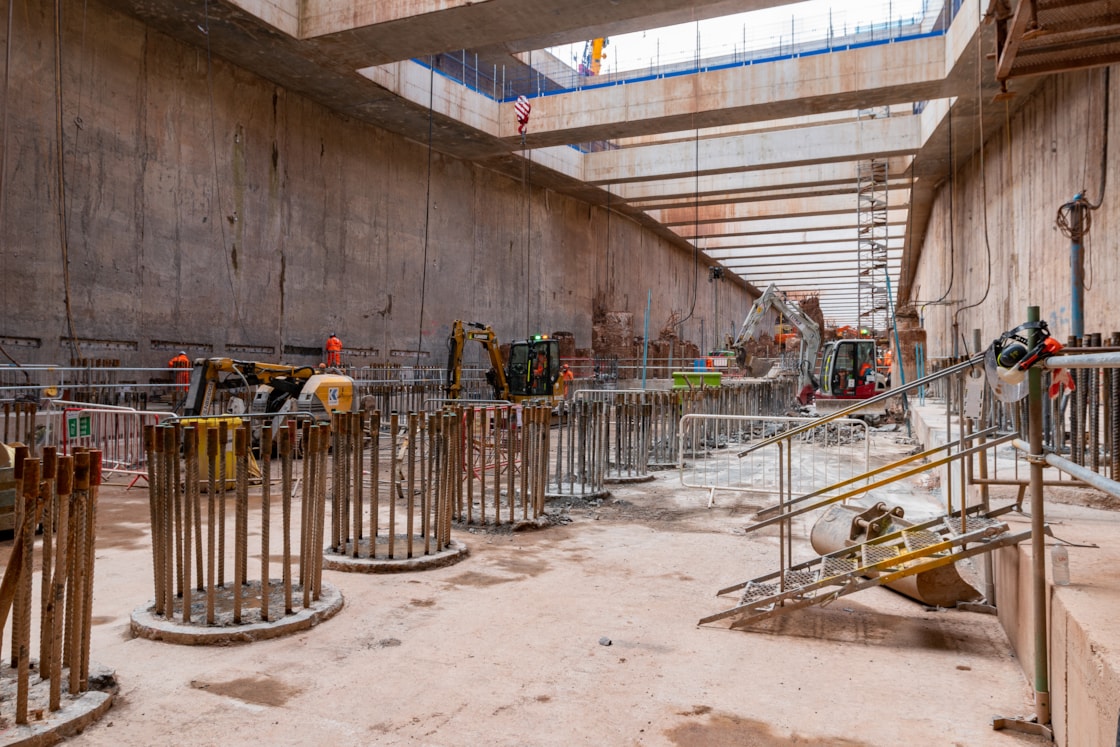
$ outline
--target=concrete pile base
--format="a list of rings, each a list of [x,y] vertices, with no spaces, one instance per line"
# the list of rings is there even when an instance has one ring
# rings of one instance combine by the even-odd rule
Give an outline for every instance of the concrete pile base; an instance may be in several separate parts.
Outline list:
[[[293,585],[293,614],[284,615],[284,596],[282,583],[274,578],[270,585],[270,620],[262,621],[259,608],[260,582],[247,583],[243,592],[242,622],[238,625],[233,622],[231,599],[233,594],[228,586],[219,590],[215,625],[206,625],[206,599],[204,594],[194,593],[191,607],[192,622],[182,622],[179,612],[173,620],[154,613],[154,601],[134,610],[131,616],[131,632],[135,636],[158,641],[188,645],[222,645],[278,638],[313,627],[335,615],[343,607],[343,599],[340,591],[327,583],[322,584],[320,597],[306,608],[302,607],[302,589]]]
[[[111,707],[118,688],[115,672],[95,664],[90,665],[89,690],[76,696],[67,694],[65,688],[69,672],[64,668],[62,676],[63,689],[60,709],[52,714],[49,710],[50,683],[33,675],[29,693],[29,723],[22,725],[15,724],[16,672],[8,666],[0,667],[0,746],[16,745],[36,747],[55,744],[79,733],[102,717]],[[32,667],[37,671],[38,661],[32,659]]]
[[[342,554],[326,550],[323,555],[323,568],[330,570],[360,573],[389,573],[421,571],[445,567],[459,562],[467,557],[469,553],[467,545],[453,539],[445,549],[411,557],[388,557],[388,537],[376,537],[375,558],[370,558],[369,537],[358,541],[358,557],[352,557],[353,548],[352,543],[347,543]],[[397,536],[394,555],[400,556],[405,554],[405,540]],[[415,552],[422,552],[423,538],[413,542],[421,548]]]

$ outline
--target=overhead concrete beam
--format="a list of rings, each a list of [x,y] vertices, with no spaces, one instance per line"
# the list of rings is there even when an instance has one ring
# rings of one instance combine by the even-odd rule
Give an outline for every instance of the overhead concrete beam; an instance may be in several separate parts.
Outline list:
[[[858,227],[856,215],[854,211],[849,215],[836,214],[821,216],[792,216],[781,218],[764,218],[748,219],[726,224],[714,224],[698,223],[697,232],[681,230],[677,232],[687,240],[693,240],[698,237],[701,242],[710,236],[767,235],[818,229],[845,229],[854,230]],[[888,225],[893,224],[904,225],[906,221],[906,209],[888,211]],[[682,228],[689,228],[691,224],[682,224]]]
[[[858,197],[854,190],[844,194],[824,197],[790,198],[779,197],[765,201],[738,201],[727,204],[705,206],[697,210],[686,208],[646,211],[652,218],[667,226],[686,225],[696,223],[728,223],[759,218],[828,215],[839,214],[850,215],[858,210]],[[889,198],[890,207],[899,208],[906,206],[909,198],[909,190],[898,190]]]
[[[584,181],[599,185],[755,170],[909,155],[918,151],[922,144],[921,119],[916,116],[900,116],[790,131],[761,133],[700,141],[591,153],[585,158]]]
[[[640,2],[604,2],[597,0],[376,0],[305,0],[297,34],[302,38],[327,37],[334,44],[367,45],[380,63],[454,50],[501,46],[510,52],[544,48],[570,42],[703,19],[786,4],[789,0],[644,0]],[[236,0],[249,10],[267,5],[277,0]],[[287,0],[287,5],[296,6],[299,0]]]
[[[743,192],[729,192],[716,195],[704,196],[697,194],[687,194],[676,196],[668,196],[664,199],[633,201],[626,203],[635,208],[648,211],[678,208],[691,208],[745,202],[766,202],[774,200],[790,200],[843,195],[857,196],[856,186],[854,182],[847,180],[841,183],[823,184],[797,187],[775,184],[773,189],[765,191]],[[904,201],[899,196],[909,191],[909,179],[900,179],[888,181],[891,204],[900,204]]]
[[[903,42],[669,77],[658,78],[535,98],[533,144],[540,145],[581,142],[696,129],[901,104],[941,97],[946,70],[945,39],[939,36]]]
[[[793,248],[780,245],[764,245],[751,247],[718,249],[707,247],[704,253],[720,262],[747,261],[778,256],[791,259],[807,257],[817,257],[828,254],[844,255],[850,253],[854,255],[857,250],[857,241],[852,232],[848,232],[847,242],[821,243],[810,243],[798,245]],[[901,252],[903,244],[900,238],[888,240],[888,254],[896,251]]]
[[[672,198],[680,196],[704,196],[778,189],[797,189],[815,186],[848,184],[854,188],[856,180],[855,164],[837,162],[824,164],[804,164],[799,166],[722,174],[686,177],[612,185],[611,189],[624,200],[634,202],[654,198]],[[893,181],[903,178],[912,160],[908,155],[888,159],[888,180]]]
[[[776,234],[718,237],[710,237],[706,239],[707,253],[727,251],[746,251],[763,247],[782,247],[819,246],[822,250],[830,244],[840,244],[852,242],[854,234],[850,228],[840,230],[818,230],[798,231]],[[888,240],[893,244],[896,240],[901,245],[905,230],[905,226],[901,224],[892,224],[887,227]]]

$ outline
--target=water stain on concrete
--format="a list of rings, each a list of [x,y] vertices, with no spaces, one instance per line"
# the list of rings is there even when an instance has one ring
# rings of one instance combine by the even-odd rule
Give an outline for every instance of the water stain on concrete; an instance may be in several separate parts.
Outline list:
[[[242,677],[223,682],[209,682],[201,680],[191,681],[191,687],[222,696],[236,699],[244,702],[273,707],[283,706],[289,699],[299,694],[301,690],[267,676],[260,675],[248,677]]]
[[[707,716],[706,721],[690,721],[664,731],[665,736],[677,747],[794,747],[867,747],[866,743],[841,737],[818,738],[802,736],[795,733],[788,736],[777,736],[768,724],[752,719],[721,713],[712,713],[708,706],[694,706],[691,712],[680,714],[687,716]]]
[[[512,578],[508,578],[476,572],[467,572],[447,579],[444,582],[450,586],[462,586],[487,587],[515,581],[520,579]]]

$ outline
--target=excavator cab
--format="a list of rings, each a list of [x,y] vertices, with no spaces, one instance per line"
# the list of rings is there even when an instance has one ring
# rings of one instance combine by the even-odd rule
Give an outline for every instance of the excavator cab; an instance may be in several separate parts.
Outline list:
[[[560,377],[560,362],[559,342],[544,335],[536,335],[529,339],[512,342],[509,347],[508,363],[503,362],[496,336],[489,326],[481,323],[456,320],[448,339],[447,396],[457,400],[461,391],[461,367],[465,342],[471,339],[481,343],[487,352],[491,365],[486,377],[494,392],[494,399],[518,402],[526,399],[545,398],[555,401],[564,397],[564,385]]]
[[[509,351],[508,382],[510,395],[512,399],[531,397],[551,397],[562,394],[557,388],[560,372],[560,363],[559,342],[544,335],[535,335],[531,339],[511,342]]]
[[[877,368],[877,352],[875,340],[855,340],[841,339],[826,344],[823,352],[820,375],[820,391],[816,400],[824,398],[853,399],[866,399],[885,389],[885,383]]]

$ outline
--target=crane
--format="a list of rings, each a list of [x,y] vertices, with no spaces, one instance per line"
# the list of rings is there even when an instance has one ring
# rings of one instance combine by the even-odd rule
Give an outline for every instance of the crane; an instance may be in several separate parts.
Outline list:
[[[581,76],[594,76],[599,74],[601,67],[602,60],[606,57],[604,50],[609,44],[609,37],[601,37],[586,41],[584,49],[582,59],[578,67],[578,71]]]
[[[749,355],[746,348],[747,342],[755,337],[760,325],[769,312],[776,311],[798,330],[800,337],[799,353],[796,370],[799,386],[798,401],[805,405],[812,401],[816,384],[812,372],[821,341],[820,327],[803,312],[797,303],[784,297],[776,284],[771,283],[759,298],[754,301],[732,346],[739,366],[745,370],[749,362]],[[778,373],[791,373],[784,366]]]

